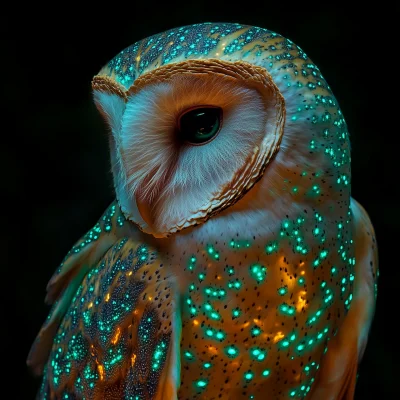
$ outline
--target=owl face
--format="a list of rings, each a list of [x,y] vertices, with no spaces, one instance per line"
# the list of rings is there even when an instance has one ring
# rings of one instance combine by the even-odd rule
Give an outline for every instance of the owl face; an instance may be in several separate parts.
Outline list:
[[[116,163],[116,188],[122,203],[131,220],[144,231],[161,237],[206,220],[236,202],[261,178],[263,170],[278,149],[283,130],[284,102],[278,89],[266,71],[243,62],[223,62],[215,60],[192,60],[164,66],[139,78],[129,90],[120,106],[123,110],[119,116],[119,127],[114,133],[113,158]],[[105,95],[99,91],[94,95],[101,108]],[[102,82],[101,78],[95,80],[95,85]]]
[[[334,98],[318,70],[301,50],[290,41],[264,29],[234,24],[201,24],[170,31],[141,41],[122,52],[100,71],[93,81],[95,103],[111,128],[110,143],[114,180],[118,200],[125,216],[143,231],[157,237],[166,237],[185,228],[203,223],[212,217],[248,210],[268,210],[270,223],[279,223],[289,211],[302,210],[304,202],[328,208],[339,192],[348,207],[349,191],[339,182],[350,178],[347,132]]]

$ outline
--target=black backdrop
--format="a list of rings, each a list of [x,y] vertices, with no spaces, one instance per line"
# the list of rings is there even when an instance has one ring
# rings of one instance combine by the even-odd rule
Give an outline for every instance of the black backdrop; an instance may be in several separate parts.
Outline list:
[[[92,6],[89,14],[83,15],[83,7],[70,6],[65,3],[41,8],[14,3],[17,9],[11,15],[3,14],[1,24],[3,139],[1,158],[4,164],[2,188],[7,204],[5,215],[11,222],[9,229],[2,232],[7,246],[5,270],[12,272],[12,297],[15,301],[17,322],[11,331],[3,323],[2,332],[10,343],[1,350],[4,358],[16,347],[16,368],[9,367],[7,372],[17,378],[12,394],[6,398],[33,399],[39,383],[25,368],[25,359],[32,341],[49,311],[43,302],[47,281],[73,243],[90,228],[113,198],[112,183],[109,167],[106,129],[92,102],[90,85],[92,76],[119,51],[140,39],[170,28],[203,21],[238,22],[268,28],[289,38],[301,47],[319,67],[339,101],[350,131],[352,142],[353,195],[368,211],[375,227],[379,246],[381,275],[376,316],[374,321],[368,346],[360,370],[356,399],[376,398],[395,399],[396,353],[396,284],[400,277],[394,256],[397,227],[400,221],[395,192],[396,155],[395,132],[384,125],[399,118],[386,110],[385,86],[387,78],[395,74],[396,60],[382,46],[390,41],[386,17],[380,14],[380,4],[353,11],[348,7],[330,3],[323,7],[310,2],[296,5],[249,2],[235,5],[194,3],[177,6],[171,3],[150,3],[145,6],[115,1]]]

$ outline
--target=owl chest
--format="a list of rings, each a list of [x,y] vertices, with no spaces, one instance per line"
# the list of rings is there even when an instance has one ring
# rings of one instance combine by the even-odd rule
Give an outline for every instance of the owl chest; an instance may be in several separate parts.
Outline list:
[[[345,311],[341,302],[352,296],[352,282],[342,279],[352,265],[343,261],[343,252],[322,249],[309,239],[307,253],[302,252],[290,241],[282,241],[274,248],[274,241],[269,241],[267,246],[256,243],[234,250],[215,245],[199,251],[190,252],[183,267],[175,272],[180,288],[180,312],[182,324],[181,341],[181,380],[180,399],[192,398],[213,399],[224,398],[235,399],[262,396],[265,390],[276,390],[283,381],[296,379],[290,371],[300,371],[310,358],[317,364],[322,354],[328,332],[334,331]],[[347,255],[352,253],[348,248]]]
[[[265,364],[268,352],[268,344],[271,335],[276,335],[280,321],[276,313],[276,306],[279,300],[276,288],[279,284],[273,270],[269,271],[265,262],[245,257],[236,253],[236,257],[201,263],[200,257],[193,257],[191,263],[186,268],[187,275],[181,297],[182,334],[181,339],[181,381],[180,398],[218,398],[221,393],[227,398],[236,398],[233,394],[238,390],[242,390],[246,383],[245,375],[252,378],[252,384],[257,385],[260,379],[265,380]]]

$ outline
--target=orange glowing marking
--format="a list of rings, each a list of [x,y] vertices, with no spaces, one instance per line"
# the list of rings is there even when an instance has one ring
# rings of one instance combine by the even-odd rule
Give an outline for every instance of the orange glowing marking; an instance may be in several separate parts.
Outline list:
[[[212,353],[214,355],[218,353],[217,347],[216,349],[214,346],[209,346],[209,350],[211,354]]]
[[[136,308],[133,313],[136,315],[138,314],[138,310]]]
[[[300,267],[305,266],[303,265],[305,264],[303,260],[299,265]]]
[[[253,319],[253,322],[258,325],[262,324],[261,323],[261,320],[257,319]]]
[[[294,278],[293,280],[289,275],[284,275],[284,281],[286,285],[287,285],[289,289],[292,288],[295,282]]]
[[[99,372],[100,378],[100,380],[103,380],[104,378],[104,369],[103,365],[99,364],[97,366]]]
[[[221,280],[222,278],[219,274],[217,277],[218,280]]]
[[[274,343],[276,343],[280,340],[286,336],[280,331],[278,332],[277,332],[273,339]]]
[[[105,301],[108,302],[110,298],[110,294],[108,292],[105,298]]]
[[[140,61],[140,56],[137,56],[136,59],[137,62]]]
[[[251,323],[247,322],[243,324],[242,327],[242,328],[246,328],[248,325],[249,327],[249,324]]]
[[[130,276],[132,275],[132,271],[130,271],[130,273],[129,271],[127,275]]]
[[[152,301],[152,297],[150,296],[148,297],[149,301]]]
[[[300,272],[301,275],[305,275],[305,271],[304,270]]]
[[[131,357],[131,366],[134,367],[136,360],[136,354],[133,354]]]
[[[305,299],[306,293],[305,291],[300,291],[297,304],[296,303],[296,308],[298,312],[300,311],[307,306],[306,301],[306,297]]]
[[[88,309],[92,308],[93,306],[93,302],[92,302],[88,305]]]
[[[199,321],[195,319],[194,321],[193,319],[193,323],[195,326],[199,325]]]
[[[111,342],[114,346],[118,341],[120,337],[121,333],[121,330],[118,326],[116,333],[111,341]]]

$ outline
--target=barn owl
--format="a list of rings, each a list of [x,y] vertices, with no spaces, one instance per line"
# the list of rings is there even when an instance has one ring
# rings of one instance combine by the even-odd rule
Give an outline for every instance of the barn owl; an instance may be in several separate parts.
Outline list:
[[[92,80],[94,100],[110,131],[110,150],[116,198],[95,226],[75,244],[48,284],[47,301],[54,305],[28,356],[28,364],[43,377],[39,399],[302,399],[321,400],[353,399],[358,364],[364,352],[375,307],[378,270],[376,241],[373,228],[365,209],[351,197],[350,147],[347,127],[337,101],[319,69],[297,45],[278,34],[262,28],[230,23],[203,23],[174,29],[146,38],[120,52]]]

